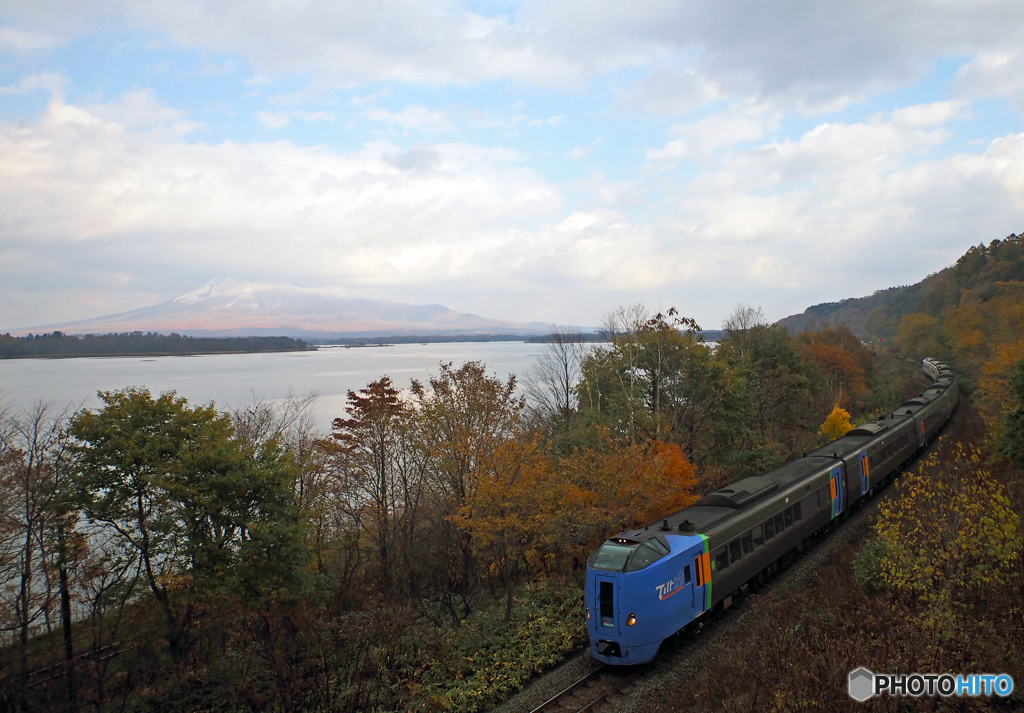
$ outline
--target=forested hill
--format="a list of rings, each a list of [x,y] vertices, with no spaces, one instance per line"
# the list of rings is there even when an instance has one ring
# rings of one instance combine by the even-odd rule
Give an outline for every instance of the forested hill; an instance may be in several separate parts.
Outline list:
[[[295,351],[306,350],[311,348],[304,340],[285,337],[251,337],[209,338],[187,337],[176,334],[167,335],[138,332],[79,336],[67,335],[58,331],[47,334],[31,335],[24,337],[13,337],[9,334],[0,335],[0,358],[63,357],[89,356],[162,355],[180,355],[210,353],[225,353]]]
[[[986,302],[994,297],[1019,288],[1014,286],[1024,282],[1024,237],[1012,233],[1003,240],[994,240],[987,246],[983,244],[971,248],[952,266],[929,276],[917,284],[878,291],[870,296],[814,305],[800,314],[787,317],[777,322],[793,334],[824,324],[846,324],[858,336],[867,341],[896,337],[903,319],[910,314],[922,314],[937,317],[945,310],[966,303]]]

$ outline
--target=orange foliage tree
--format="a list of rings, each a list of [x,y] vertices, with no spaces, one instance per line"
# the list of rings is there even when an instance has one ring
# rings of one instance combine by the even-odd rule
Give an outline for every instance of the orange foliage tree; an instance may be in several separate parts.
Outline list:
[[[655,441],[639,444],[613,444],[607,433],[602,433],[603,448],[580,448],[570,456],[559,461],[557,468],[563,491],[563,508],[566,536],[579,546],[589,550],[612,532],[648,523],[692,504],[697,498],[691,493],[695,483],[695,470],[678,445]]]
[[[488,575],[500,581],[506,595],[505,621],[511,620],[514,589],[529,570],[530,564],[540,565],[544,554],[549,552],[558,532],[556,484],[553,480],[549,460],[533,438],[508,439],[480,462],[475,472],[476,486],[451,520],[471,536],[474,550]]]
[[[979,399],[978,404],[979,411],[988,428],[998,430],[998,425],[1012,405],[1013,400],[1010,393],[1010,380],[1015,370],[1015,366],[1024,356],[1024,338],[1014,342],[997,346],[993,358],[984,364],[978,386]]]
[[[854,395],[861,393],[865,386],[865,370],[849,352],[838,346],[824,343],[811,343],[804,348],[804,352],[818,367],[826,382],[826,392],[838,404],[849,405]]]

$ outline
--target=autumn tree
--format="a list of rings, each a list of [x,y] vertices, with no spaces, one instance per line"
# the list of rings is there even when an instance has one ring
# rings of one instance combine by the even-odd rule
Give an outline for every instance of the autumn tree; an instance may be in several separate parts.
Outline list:
[[[752,473],[763,472],[779,464],[801,448],[812,429],[807,417],[814,412],[810,407],[815,391],[814,374],[804,363],[796,346],[784,329],[777,325],[755,325],[742,333],[742,342],[735,342],[732,333],[718,345],[717,354],[745,381],[741,394],[747,401],[743,418],[744,430],[737,442],[737,460],[741,470]]]
[[[598,448],[583,447],[557,463],[558,481],[564,484],[564,533],[567,539],[580,546],[582,557],[608,535],[621,530],[646,524],[696,502],[692,492],[695,482],[695,469],[688,461],[678,445],[655,441],[640,444],[617,441],[605,430]]]
[[[692,462],[703,464],[721,458],[741,429],[745,417],[741,383],[728,365],[703,343],[697,323],[672,309],[652,316],[641,306],[635,305],[609,315],[605,331],[610,340],[609,345],[592,349],[583,360],[581,381],[578,388],[584,442],[593,447],[599,446],[593,436],[605,428],[616,437],[642,443],[654,439],[678,443]]]
[[[73,656],[70,568],[80,553],[82,542],[76,531],[76,515],[67,502],[69,471],[69,453],[65,414],[56,412],[48,404],[40,403],[18,415],[0,414],[0,594],[0,616],[5,630],[15,632],[23,698],[26,692],[31,639],[38,633],[50,633],[55,618],[60,621],[64,658],[70,660]],[[74,679],[70,670],[66,677],[68,706],[75,710],[77,703]]]
[[[384,591],[390,592],[394,583],[400,549],[406,556],[402,567],[408,574],[417,569],[410,554],[423,489],[422,462],[418,457],[410,428],[412,410],[399,397],[399,392],[386,375],[358,392],[348,391],[348,418],[336,418],[332,424],[333,458],[336,473],[350,497],[350,504],[364,511],[370,519],[369,532],[375,543],[375,552]]]
[[[932,315],[920,313],[911,313],[902,318],[893,341],[894,346],[902,353],[918,361],[926,357],[942,354],[945,350],[941,343],[941,326],[939,320]]]
[[[429,378],[426,384],[414,379],[411,388],[415,404],[418,441],[426,456],[426,476],[430,481],[433,527],[430,545],[435,548],[433,560],[443,604],[452,616],[462,618],[472,610],[472,599],[475,589],[475,562],[471,534],[454,524],[453,519],[474,496],[484,468],[494,461],[496,452],[504,443],[517,436],[526,401],[516,393],[517,382],[514,374],[504,381],[487,375],[485,367],[481,362],[470,361],[456,369],[449,363],[442,363],[438,374]]]
[[[738,304],[733,310],[729,317],[724,321],[722,326],[726,333],[726,339],[730,342],[732,350],[741,361],[746,356],[748,341],[755,336],[754,331],[768,326],[769,323],[765,317],[760,306],[756,307],[744,304]]]
[[[547,455],[541,451],[535,438],[508,439],[478,464],[476,476],[477,485],[451,521],[471,536],[474,550],[483,562],[486,574],[499,579],[506,598],[505,621],[511,621],[514,590],[529,570],[531,561],[539,567],[545,554],[551,553],[558,535],[557,506],[559,497]]]
[[[897,486],[898,498],[879,505],[879,518],[875,526],[878,537],[874,574],[878,581],[920,605],[922,623],[942,636],[949,636],[966,607],[975,607],[1020,576],[1018,568],[1022,550],[1020,522],[1004,489],[983,466],[980,453],[972,447],[957,444],[950,454],[933,453],[916,472],[904,475]]]
[[[1003,423],[999,446],[999,452],[1013,461],[1020,467],[1024,467],[1024,357],[1017,362],[1014,373],[1009,382],[1010,395],[1016,402],[1006,415]]]
[[[825,404],[839,404],[848,409],[862,404],[868,378],[874,370],[874,356],[846,325],[826,326],[822,329],[799,333],[794,340],[801,350],[804,360],[814,365],[820,374],[820,395]]]
[[[819,433],[826,442],[831,442],[840,438],[853,429],[854,427],[850,420],[850,414],[843,408],[836,404],[831,412],[819,429]]]
[[[76,482],[84,515],[105,526],[107,535],[140,560],[143,576],[164,617],[168,644],[175,661],[180,661],[187,649],[189,629],[202,594],[222,588],[248,594],[292,584],[298,567],[305,561],[292,489],[295,475],[292,461],[273,440],[254,450],[235,438],[230,418],[209,407],[192,407],[172,392],[154,399],[146,389],[131,388],[98,394],[104,405],[99,411],[82,410],[73,417],[70,431],[77,440],[78,471]]]

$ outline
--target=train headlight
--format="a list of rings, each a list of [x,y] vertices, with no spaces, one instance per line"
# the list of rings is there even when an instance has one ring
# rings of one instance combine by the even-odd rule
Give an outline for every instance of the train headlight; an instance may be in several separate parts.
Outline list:
[[[587,608],[587,620],[589,621],[591,617],[590,614],[590,610],[591,609]]]
[[[627,626],[631,626],[635,625],[636,621],[636,617],[632,612],[628,617],[626,622]]]

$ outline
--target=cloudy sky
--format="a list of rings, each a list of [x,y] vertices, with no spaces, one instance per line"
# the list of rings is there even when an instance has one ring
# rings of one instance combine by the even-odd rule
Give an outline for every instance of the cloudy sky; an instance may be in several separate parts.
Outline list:
[[[594,324],[613,307],[631,302],[678,309],[715,329],[738,302],[759,304],[773,320],[824,302],[917,281],[954,261],[968,246],[1024,229],[1024,3],[1017,0],[706,1],[541,0],[492,2],[257,0],[3,0],[0,4],[0,329],[82,319],[155,304],[218,276],[309,287],[344,286],[375,298],[435,303],[496,318]]]

